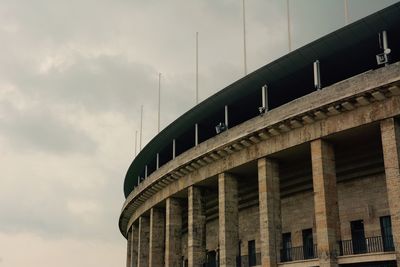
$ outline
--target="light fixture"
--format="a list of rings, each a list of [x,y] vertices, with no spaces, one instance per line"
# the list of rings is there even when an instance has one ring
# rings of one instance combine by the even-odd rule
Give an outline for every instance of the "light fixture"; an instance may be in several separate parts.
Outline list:
[[[224,124],[226,123],[220,122],[219,124],[215,126],[216,134],[219,134],[227,129],[226,125]]]

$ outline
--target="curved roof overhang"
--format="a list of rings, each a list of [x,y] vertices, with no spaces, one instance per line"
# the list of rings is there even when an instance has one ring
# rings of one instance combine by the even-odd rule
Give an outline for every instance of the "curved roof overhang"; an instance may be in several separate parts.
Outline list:
[[[268,84],[269,106],[273,108],[281,105],[313,91],[312,64],[315,60],[321,61],[321,68],[322,82],[324,87],[371,69],[378,68],[375,55],[381,53],[378,40],[378,33],[383,30],[388,31],[389,41],[389,46],[394,48],[391,54],[393,61],[398,61],[400,57],[400,11],[400,2],[329,34],[298,49],[264,66],[230,85],[202,102],[188,111],[164,129],[144,147],[133,161],[129,168],[124,181],[124,193],[126,198],[138,183],[138,178],[143,172],[144,166],[149,163],[160,150],[171,144],[173,139],[192,128],[197,123],[211,117],[225,106],[235,103],[244,98],[259,91],[262,85]]]

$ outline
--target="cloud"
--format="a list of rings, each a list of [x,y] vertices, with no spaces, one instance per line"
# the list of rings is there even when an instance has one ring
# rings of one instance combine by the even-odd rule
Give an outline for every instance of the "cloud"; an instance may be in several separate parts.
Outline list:
[[[68,153],[72,152],[83,153],[93,153],[97,145],[90,137],[69,123],[61,120],[52,113],[51,110],[43,109],[40,107],[18,110],[9,103],[0,100],[0,105],[3,107],[0,116],[0,136],[6,139],[13,144],[15,148],[22,151],[31,150],[56,153]]]

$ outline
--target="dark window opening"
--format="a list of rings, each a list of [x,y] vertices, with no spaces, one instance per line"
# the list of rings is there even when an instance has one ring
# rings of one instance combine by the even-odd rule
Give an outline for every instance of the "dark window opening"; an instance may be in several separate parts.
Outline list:
[[[394,251],[394,246],[392,232],[391,217],[389,216],[382,216],[384,217],[380,217],[380,223],[382,239],[383,246],[383,250],[386,251]]]
[[[351,221],[351,232],[353,249],[353,253],[356,254],[366,253],[366,244],[364,228],[364,224],[363,220],[357,220],[355,221]]]
[[[292,243],[291,238],[291,234],[290,232],[288,233],[283,233],[282,236],[282,246],[283,244],[281,259],[282,262],[289,261],[293,260],[292,259],[291,253]]]
[[[310,259],[314,258],[314,249],[313,238],[313,234],[312,229],[304,229],[306,230],[302,230],[303,245],[303,249],[304,259]]]
[[[248,241],[248,260],[249,266],[256,266],[256,247],[255,240],[250,240],[252,241]]]

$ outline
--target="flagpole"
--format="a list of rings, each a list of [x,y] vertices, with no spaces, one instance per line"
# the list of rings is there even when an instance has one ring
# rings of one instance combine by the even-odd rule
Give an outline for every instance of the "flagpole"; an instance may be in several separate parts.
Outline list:
[[[142,140],[143,124],[143,105],[141,105],[140,123],[140,130],[139,145],[139,151],[141,151],[142,147]]]
[[[243,5],[243,39],[244,57],[244,75],[247,75],[247,63],[246,46],[246,27],[245,20],[246,22],[245,13],[245,0],[242,1]]]
[[[199,102],[199,90],[198,86],[199,88],[198,72],[198,32],[196,32],[196,106]]]
[[[136,129],[135,134],[135,146],[134,153],[135,151],[134,155],[136,158],[137,154],[137,136],[138,132]]]
[[[160,131],[160,115],[161,99],[161,73],[159,73],[158,78],[159,78],[158,89],[158,134]]]
[[[344,13],[345,21],[345,25],[348,25],[349,23],[349,19],[348,0],[344,0]]]
[[[290,3],[289,1],[291,0],[287,0],[287,19],[288,35],[288,44],[289,52],[293,51],[292,50],[291,39],[291,33],[290,16]]]

